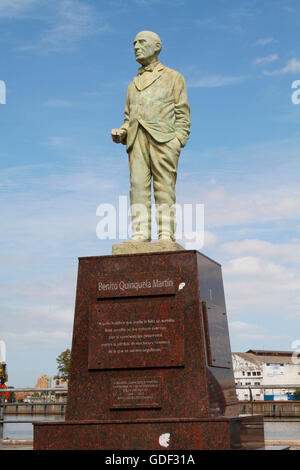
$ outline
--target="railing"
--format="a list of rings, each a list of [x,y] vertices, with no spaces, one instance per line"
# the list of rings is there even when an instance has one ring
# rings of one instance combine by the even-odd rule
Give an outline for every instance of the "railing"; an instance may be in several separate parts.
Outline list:
[[[293,391],[298,388],[300,388],[299,384],[293,385],[243,385],[245,386],[239,385],[235,386],[236,389],[244,389],[249,390],[250,399],[251,407],[252,415],[253,413],[253,401],[252,390],[263,389],[271,389],[269,390],[283,389]],[[14,388],[12,389],[5,389],[5,392],[26,392],[31,393],[50,392],[48,393],[57,392],[63,392],[67,393],[68,389],[66,388],[42,388],[38,389],[34,388]],[[14,403],[4,403],[6,404],[0,402],[0,442],[3,438],[3,425],[11,423],[20,423],[20,421],[11,420],[4,421],[4,408],[7,406],[18,405]],[[36,405],[50,406],[54,404],[59,405],[66,406],[66,403],[44,402],[36,402],[34,403],[20,403],[20,405],[29,407]],[[27,420],[21,421],[22,423],[32,423],[35,421],[31,419]]]
[[[3,403],[1,399],[1,394],[0,396],[0,441],[3,440],[3,432],[4,424],[14,423],[18,423],[21,421],[11,420],[4,420],[4,409],[6,406],[19,405],[26,406],[30,407],[36,405],[49,406],[55,404],[54,402],[50,402],[20,403],[12,404],[14,403]],[[4,393],[15,393],[21,392],[34,393],[49,392],[49,394],[53,392],[59,393],[63,392],[67,392],[69,390],[66,388],[11,388],[7,388]],[[25,420],[21,423],[31,423],[34,421],[32,420]],[[65,403],[59,403],[59,405],[65,406]]]
[[[252,390],[256,390],[261,389],[266,390],[266,389],[270,390],[274,390],[283,389],[292,392],[299,388],[300,388],[300,384],[296,384],[286,385],[283,384],[279,385],[243,385],[245,386],[240,385],[236,385],[235,388],[238,389],[242,389],[249,390],[249,399],[251,410],[251,414],[255,413],[254,412],[254,406],[259,403],[261,403],[261,400],[253,400],[253,397]],[[275,416],[275,411],[276,405],[273,405],[273,409],[272,416]],[[244,413],[243,410],[247,408],[245,405],[242,408],[242,414]],[[293,401],[289,401],[287,402],[283,402],[286,403],[293,403]],[[272,402],[269,403],[272,404]]]
[[[16,402],[14,403],[4,403],[2,406],[4,410],[4,415],[16,415],[29,414],[34,415],[39,414],[64,415],[67,402],[65,399],[64,401],[54,402],[54,401],[23,403]]]

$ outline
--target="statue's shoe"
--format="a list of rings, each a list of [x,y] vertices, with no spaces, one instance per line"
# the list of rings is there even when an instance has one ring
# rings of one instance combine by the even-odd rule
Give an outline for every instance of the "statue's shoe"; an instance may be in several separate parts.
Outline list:
[[[124,241],[123,243],[146,243],[152,241],[150,240],[145,238],[139,237],[135,238],[132,238],[129,240]]]
[[[175,242],[170,239],[161,239],[154,242],[150,242],[150,240],[141,239],[137,240],[135,239],[131,239],[120,244],[116,244],[112,246],[112,254],[120,254],[143,253],[155,252],[170,251],[178,251],[184,250],[184,247]]]

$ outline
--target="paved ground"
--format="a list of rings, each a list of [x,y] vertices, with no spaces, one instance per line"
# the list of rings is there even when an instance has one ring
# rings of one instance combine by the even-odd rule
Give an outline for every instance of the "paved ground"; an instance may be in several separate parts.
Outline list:
[[[0,443],[0,450],[33,450],[33,441],[31,440],[5,440],[1,442]]]
[[[290,450],[300,450],[300,440],[266,440],[265,443],[268,446],[289,446],[290,448]]]
[[[33,450],[33,440],[7,440],[0,443],[0,450]],[[300,440],[268,440],[265,442],[266,446],[289,446],[291,450],[300,450]]]

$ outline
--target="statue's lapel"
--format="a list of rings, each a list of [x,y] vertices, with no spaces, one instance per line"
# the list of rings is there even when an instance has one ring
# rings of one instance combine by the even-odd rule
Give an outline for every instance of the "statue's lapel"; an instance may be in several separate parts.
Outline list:
[[[134,80],[135,85],[139,91],[141,91],[148,87],[158,79],[161,75],[162,71],[164,68],[164,66],[160,64],[159,66],[155,67],[154,71],[150,74],[151,73],[144,72],[144,74],[136,76]],[[146,78],[142,76],[147,73]]]

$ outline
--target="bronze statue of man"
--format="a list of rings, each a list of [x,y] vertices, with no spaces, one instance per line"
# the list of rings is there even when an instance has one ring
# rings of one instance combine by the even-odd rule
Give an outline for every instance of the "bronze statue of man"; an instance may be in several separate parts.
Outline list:
[[[175,196],[175,185],[177,177],[177,166],[181,148],[185,146],[190,132],[190,110],[184,78],[181,74],[161,64],[157,59],[162,47],[161,40],[156,33],[149,31],[142,31],[137,34],[133,43],[136,60],[141,64],[137,75],[128,87],[124,122],[120,129],[112,129],[111,134],[114,142],[125,144],[129,155],[130,177],[130,198],[132,217],[132,241],[151,241],[151,180],[153,179],[154,196],[156,207],[156,218],[158,230],[158,239],[174,241],[175,223],[174,205],[176,201]],[[145,207],[144,211],[135,209],[140,206]]]

